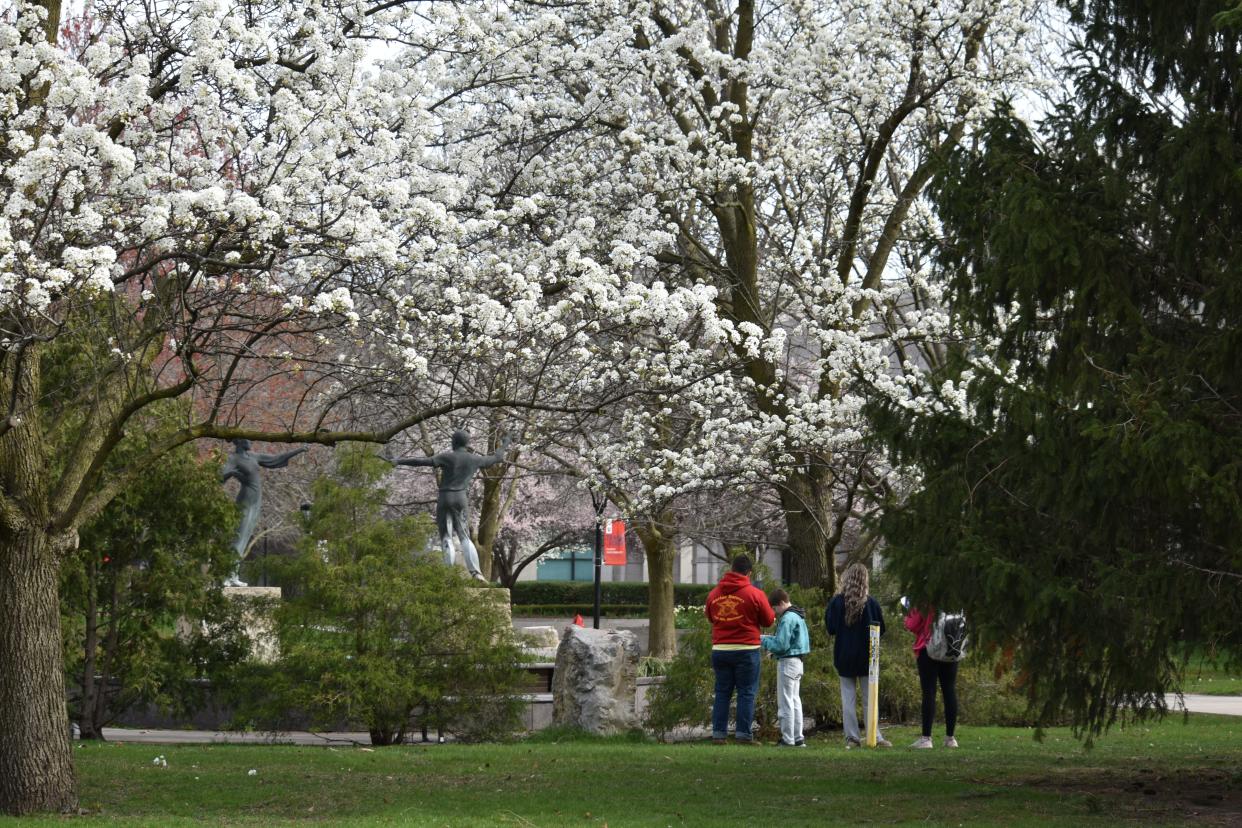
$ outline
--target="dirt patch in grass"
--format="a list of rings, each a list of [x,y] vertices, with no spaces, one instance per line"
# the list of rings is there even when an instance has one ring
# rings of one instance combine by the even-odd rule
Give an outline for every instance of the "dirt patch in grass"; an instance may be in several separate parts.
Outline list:
[[[1132,770],[1068,769],[1041,776],[1009,781],[1003,784],[1055,790],[1062,794],[1082,797],[1090,813],[1111,814],[1120,820],[1139,821],[1169,821],[1210,826],[1242,826],[1242,772],[1215,768],[1192,768],[1173,771],[1137,767]]]

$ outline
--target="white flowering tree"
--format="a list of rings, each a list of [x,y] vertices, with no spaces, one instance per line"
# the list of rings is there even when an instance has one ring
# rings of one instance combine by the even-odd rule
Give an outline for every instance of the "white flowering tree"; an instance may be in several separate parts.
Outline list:
[[[266,0],[100,0],[89,17],[61,29],[60,3],[19,1],[0,13],[0,558],[0,813],[73,809],[76,798],[66,720],[57,601],[58,562],[76,543],[78,527],[172,447],[205,437],[333,444],[348,439],[380,441],[431,417],[473,406],[501,407],[503,398],[468,399],[443,380],[455,363],[503,346],[495,331],[519,333],[535,321],[494,272],[461,265],[461,248],[491,233],[488,219],[472,211],[461,177],[446,171],[428,114],[438,94],[421,66],[374,53],[373,43],[412,37],[414,3]],[[150,413],[174,398],[189,399],[191,415],[156,433]],[[394,389],[415,389],[416,406],[386,411]],[[118,452],[136,431],[147,431],[145,452]]]
[[[697,336],[675,355],[685,404],[702,407],[696,438],[680,441],[679,458],[651,465],[651,484],[637,493],[655,503],[725,474],[776,484],[800,581],[831,584],[830,547],[843,497],[840,465],[852,466],[864,428],[860,414],[863,387],[906,397],[904,374],[917,374],[936,351],[918,347],[944,330],[936,289],[902,261],[913,239],[933,223],[921,196],[945,155],[1027,71],[1022,42],[1033,1],[1000,4],[985,0],[780,0],[760,5],[750,0],[597,0],[568,4],[490,0],[434,10],[413,49],[443,67],[444,94],[435,111],[458,169],[479,182],[476,203],[505,230],[494,239],[498,257],[548,289],[588,298],[603,318],[672,328],[684,323],[684,291],[698,295]],[[693,383],[724,366],[728,381]],[[629,412],[633,423],[663,412]],[[642,337],[620,338],[642,349]]]
[[[492,575],[504,587],[512,587],[523,571],[549,553],[560,549],[589,547],[592,542],[593,515],[588,493],[580,480],[552,467],[536,455],[527,455],[527,463],[520,468],[512,466],[510,475],[499,484],[503,526],[491,539]],[[530,461],[539,462],[538,466],[529,465]]]
[[[169,448],[203,437],[327,443],[385,439],[435,416],[469,409],[616,412],[615,443],[596,447],[599,464],[632,467],[639,445],[662,453],[635,478],[637,507],[649,511],[720,479],[775,482],[802,577],[825,580],[834,501],[829,469],[859,437],[859,381],[904,395],[900,370],[919,371],[899,349],[937,332],[936,293],[893,256],[927,217],[919,199],[941,156],[1023,69],[1018,47],[1028,0],[778,0],[758,10],[752,0],[587,0],[574,4],[488,0],[102,0],[62,38],[60,2],[17,0],[0,21],[0,574],[0,812],[71,809],[75,800],[59,660],[55,569],[81,524]],[[194,416],[149,440],[152,449],[121,465],[116,449],[171,398],[190,398]],[[487,363],[506,383],[462,382],[461,361]],[[671,445],[648,439],[668,416],[685,428]]]

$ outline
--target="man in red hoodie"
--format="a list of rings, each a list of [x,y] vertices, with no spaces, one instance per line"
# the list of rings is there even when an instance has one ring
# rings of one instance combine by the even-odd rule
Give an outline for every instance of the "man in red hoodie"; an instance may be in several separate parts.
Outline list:
[[[712,664],[715,674],[715,697],[712,717],[713,743],[724,743],[728,734],[728,718],[731,699],[735,689],[737,694],[736,741],[742,744],[752,744],[752,727],[755,701],[760,675],[760,628],[771,626],[776,619],[765,593],[751,584],[749,577],[753,562],[745,555],[738,555],[732,562],[731,569],[708,595],[705,614],[712,625]]]

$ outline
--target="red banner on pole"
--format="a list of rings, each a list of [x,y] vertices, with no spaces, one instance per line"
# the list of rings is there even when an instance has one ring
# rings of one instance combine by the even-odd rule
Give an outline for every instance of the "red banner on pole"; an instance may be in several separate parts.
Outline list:
[[[624,522],[620,520],[609,520],[605,522],[603,546],[603,564],[608,565],[625,565],[627,561],[625,539],[626,528]]]

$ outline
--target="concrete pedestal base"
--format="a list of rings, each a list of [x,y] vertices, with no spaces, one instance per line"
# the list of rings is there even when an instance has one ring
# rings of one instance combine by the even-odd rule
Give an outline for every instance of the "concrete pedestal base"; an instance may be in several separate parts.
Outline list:
[[[512,626],[511,596],[509,588],[480,586],[467,588],[468,596],[482,606],[492,605],[502,616],[504,626]]]
[[[282,591],[280,587],[240,586],[236,587],[225,587],[222,591],[227,600],[243,603],[242,616],[244,626],[251,645],[251,657],[262,663],[273,663],[279,656],[279,646],[271,617],[271,611],[281,599]]]

